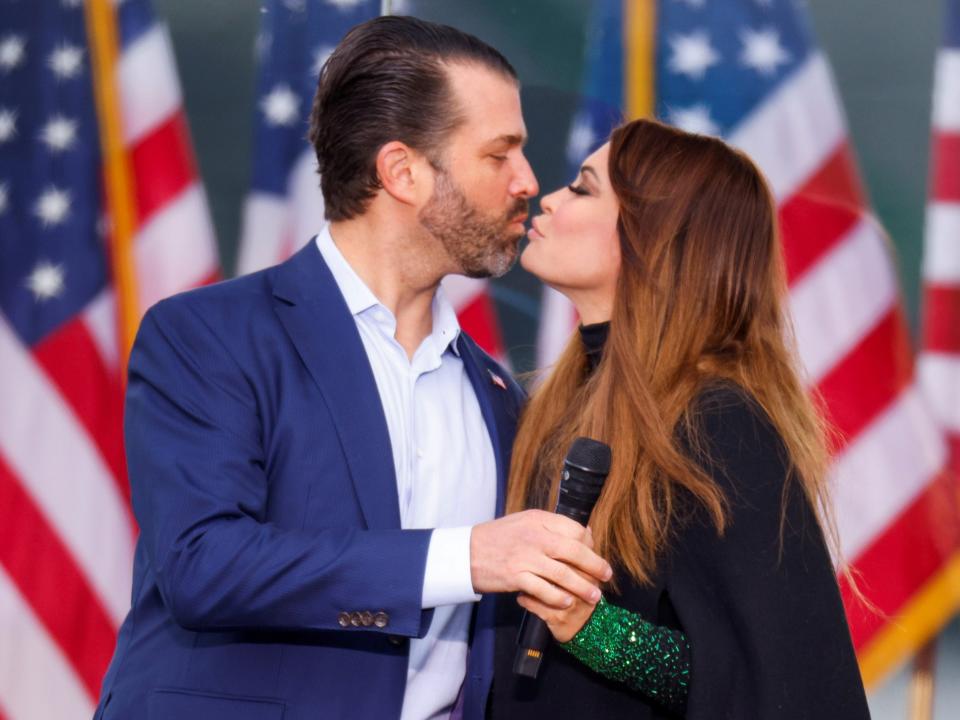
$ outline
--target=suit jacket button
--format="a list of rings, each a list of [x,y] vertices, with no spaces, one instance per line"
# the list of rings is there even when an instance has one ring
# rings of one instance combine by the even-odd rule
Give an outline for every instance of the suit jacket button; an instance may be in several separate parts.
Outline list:
[[[388,635],[388,642],[392,645],[399,647],[404,645],[406,641],[406,638],[401,636],[395,635]]]
[[[364,627],[369,627],[373,624],[374,620],[374,615],[369,611],[364,611],[360,614],[361,622]]]
[[[350,622],[353,627],[360,627],[362,623],[361,612],[354,612],[349,615]]]
[[[373,619],[374,625],[378,628],[383,628],[387,626],[389,622],[389,616],[385,611],[380,611],[375,614]]]
[[[346,627],[350,626],[351,622],[350,614],[346,612],[340,612],[338,615],[338,624],[342,627],[346,628]]]

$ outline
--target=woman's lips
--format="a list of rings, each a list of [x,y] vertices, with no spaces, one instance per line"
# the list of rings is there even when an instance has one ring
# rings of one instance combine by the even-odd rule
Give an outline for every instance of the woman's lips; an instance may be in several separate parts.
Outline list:
[[[529,240],[542,239],[544,236],[538,226],[537,218],[534,218],[531,222],[531,228],[527,231],[527,236]]]

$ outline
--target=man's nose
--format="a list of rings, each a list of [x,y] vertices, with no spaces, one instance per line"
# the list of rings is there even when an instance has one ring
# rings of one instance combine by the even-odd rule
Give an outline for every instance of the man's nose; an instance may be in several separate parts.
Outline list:
[[[539,187],[538,182],[530,165],[525,156],[521,154],[519,161],[515,170],[515,175],[510,187],[510,193],[512,196],[530,198],[535,197],[539,191]]]

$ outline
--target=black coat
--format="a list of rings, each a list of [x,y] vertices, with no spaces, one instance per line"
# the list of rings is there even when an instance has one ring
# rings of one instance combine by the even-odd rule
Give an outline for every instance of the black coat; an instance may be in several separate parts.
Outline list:
[[[721,539],[702,511],[680,528],[651,585],[641,587],[619,572],[619,594],[607,593],[609,602],[638,613],[651,622],[681,630],[687,635],[692,651],[691,677],[685,717],[695,720],[737,719],[859,720],[870,716],[831,561],[820,528],[798,482],[792,482],[784,507],[783,492],[787,472],[784,445],[763,412],[737,389],[725,388],[707,393],[698,402],[709,459],[701,461],[728,498],[728,527]],[[601,678],[557,646],[549,648],[537,681],[516,680],[511,671],[520,612],[512,596],[503,596],[499,606],[495,678],[487,714],[493,718],[630,718],[634,720],[675,717],[627,686]],[[781,546],[781,511],[785,509]]]

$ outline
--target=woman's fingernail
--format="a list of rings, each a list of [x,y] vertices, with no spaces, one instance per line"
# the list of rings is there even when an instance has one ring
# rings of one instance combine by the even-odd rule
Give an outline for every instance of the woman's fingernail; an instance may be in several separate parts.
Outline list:
[[[573,603],[573,598],[569,596],[566,596],[564,600],[564,606],[565,608],[569,608]]]
[[[591,601],[594,603],[598,602],[600,598],[601,594],[600,590],[599,589],[595,589],[591,594]]]

